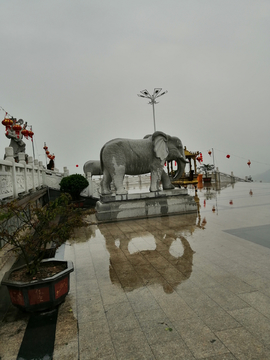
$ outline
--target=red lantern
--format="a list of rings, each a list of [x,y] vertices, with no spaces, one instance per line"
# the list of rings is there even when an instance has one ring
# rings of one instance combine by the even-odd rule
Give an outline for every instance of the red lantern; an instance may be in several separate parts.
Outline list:
[[[55,158],[54,154],[53,156],[52,154],[51,159],[54,160]]]
[[[76,165],[77,168],[79,165]]]
[[[32,130],[30,130],[28,131],[28,135],[31,139],[32,142],[33,140],[32,138],[34,134],[32,131]]]
[[[46,152],[47,156],[51,153],[47,150]]]
[[[45,146],[42,148],[46,151],[48,148],[49,147]]]
[[[203,157],[201,152],[197,158],[197,162],[198,161],[201,163],[203,161]]]
[[[28,130],[27,129],[23,129],[21,132],[22,136],[23,135],[27,140],[29,135],[28,133]]]
[[[164,166],[167,166],[167,163],[165,162]]]
[[[16,134],[18,139],[19,139],[21,129],[22,129],[21,125],[17,123],[14,123],[16,124],[12,126],[14,127],[12,127]]]
[[[251,162],[252,161],[248,160],[247,164],[250,168],[251,163]]]
[[[230,200],[229,204],[232,205],[233,205],[233,200]]]
[[[8,118],[5,118],[2,122],[2,124],[6,127],[6,131],[10,130],[12,125],[13,125],[13,120]]]
[[[230,156],[231,155],[226,155],[226,159],[227,157],[229,160]]]
[[[212,152],[209,150],[208,153],[210,157],[212,153]]]

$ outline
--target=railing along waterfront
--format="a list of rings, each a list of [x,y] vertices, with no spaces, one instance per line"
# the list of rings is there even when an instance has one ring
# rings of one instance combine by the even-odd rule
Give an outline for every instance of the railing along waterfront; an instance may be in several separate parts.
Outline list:
[[[68,175],[68,171],[65,167],[63,173],[55,171],[47,170],[43,164],[43,163],[29,156],[26,164],[24,153],[19,153],[19,162],[15,162],[13,155],[13,148],[8,146],[5,150],[5,159],[0,161],[0,200],[11,199],[20,197],[20,195],[30,193],[45,186],[55,189],[59,189],[60,188],[59,184],[62,178]]]

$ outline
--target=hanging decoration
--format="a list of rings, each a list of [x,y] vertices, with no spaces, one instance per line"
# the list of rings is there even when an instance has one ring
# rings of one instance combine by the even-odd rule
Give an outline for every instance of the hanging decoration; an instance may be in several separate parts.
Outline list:
[[[31,139],[32,143],[33,142],[33,138],[34,132],[32,130],[32,126],[30,126],[30,130],[28,131],[28,135]]]
[[[210,157],[212,153],[212,152],[209,150],[208,153]]]
[[[225,158],[228,158],[229,160],[230,156],[229,154],[225,156],[227,157]]]
[[[7,133],[9,129],[10,131],[13,124],[13,120],[11,118],[7,118],[6,116],[7,116],[7,113],[4,119],[2,122],[2,123],[6,128],[6,133]]]
[[[252,161],[248,160],[247,164],[250,168],[251,163],[251,162]]]
[[[229,204],[232,205],[233,205],[233,200],[230,200]]]
[[[15,132],[17,136],[18,140],[20,137],[20,133],[22,129],[22,126],[18,123],[16,119],[15,118],[15,123],[12,127],[12,128]]]
[[[203,157],[201,151],[199,155],[197,158],[196,158],[199,163],[201,163],[203,161]]]
[[[28,141],[29,132],[26,128],[27,126],[27,122],[25,122],[25,123],[22,130],[21,129],[21,133]]]
[[[49,152],[48,147],[46,144],[46,142],[44,142],[44,146],[43,148],[45,152],[47,158],[51,160],[54,160],[55,159],[55,155],[54,154],[50,154],[50,150]]]

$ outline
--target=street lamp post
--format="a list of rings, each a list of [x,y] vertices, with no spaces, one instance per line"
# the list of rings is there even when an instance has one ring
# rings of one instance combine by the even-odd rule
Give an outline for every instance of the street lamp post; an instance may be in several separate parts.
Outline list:
[[[161,93],[162,89],[163,88],[155,88],[153,94],[154,95],[150,95],[150,93],[145,89],[139,92],[142,93],[137,95],[140,97],[141,97],[149,99],[149,104],[151,104],[153,108],[153,117],[154,127],[154,131],[156,131],[155,114],[155,112],[154,105],[157,104],[156,99],[161,96],[167,93],[169,91],[165,91]]]

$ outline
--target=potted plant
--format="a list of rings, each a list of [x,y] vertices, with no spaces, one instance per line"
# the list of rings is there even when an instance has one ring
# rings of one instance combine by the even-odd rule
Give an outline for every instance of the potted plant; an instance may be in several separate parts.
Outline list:
[[[209,178],[208,173],[208,172],[213,170],[214,169],[214,165],[212,164],[202,164],[199,168],[202,172],[203,170],[204,175],[205,175],[203,179],[204,182],[211,182],[211,175]]]
[[[80,174],[75,174],[64,177],[63,177],[59,184],[60,186],[60,190],[65,193],[67,193],[71,195],[72,199],[76,206],[82,206],[82,202],[80,199],[80,194],[89,184],[88,180],[82,175]]]
[[[25,264],[18,268],[13,269],[5,273],[1,283],[7,286],[10,294],[11,302],[16,306],[27,311],[35,311],[46,310],[54,307],[64,300],[69,291],[69,274],[74,270],[72,261],[64,261],[53,259],[44,259],[47,250],[50,245],[57,248],[71,237],[75,228],[86,225],[82,217],[81,211],[75,208],[70,202],[70,196],[66,194],[62,194],[59,198],[42,207],[38,207],[33,204],[21,205],[19,200],[15,200],[6,204],[0,206],[0,238],[4,243],[12,246],[12,251],[21,256]]]

